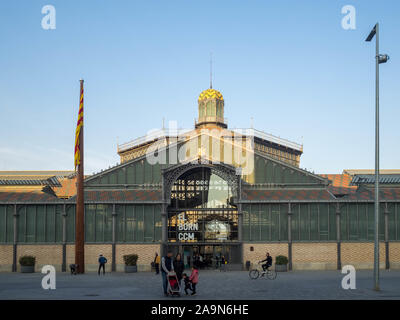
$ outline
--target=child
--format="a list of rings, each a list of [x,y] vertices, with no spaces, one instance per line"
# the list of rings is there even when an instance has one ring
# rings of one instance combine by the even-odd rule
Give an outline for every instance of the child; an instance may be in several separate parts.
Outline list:
[[[191,283],[190,279],[189,278],[186,273],[184,273],[182,274],[185,286],[184,289],[186,295],[188,295],[188,291],[186,290],[192,290]]]
[[[198,276],[199,278],[198,269],[197,265],[192,267],[192,272],[190,277],[189,278],[192,284],[192,294],[190,295],[195,295],[196,293],[196,286],[198,282]]]

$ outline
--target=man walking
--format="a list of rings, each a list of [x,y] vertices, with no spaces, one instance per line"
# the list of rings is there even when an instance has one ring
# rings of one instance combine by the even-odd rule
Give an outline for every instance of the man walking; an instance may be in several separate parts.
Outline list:
[[[167,253],[167,256],[162,257],[161,262],[161,272],[163,284],[164,295],[167,296],[168,296],[168,290],[167,292],[168,284],[168,278],[167,276],[169,272],[174,271],[174,269],[172,257],[172,251],[169,250]]]
[[[107,263],[107,259],[101,254],[100,255],[98,261],[99,262],[98,275],[100,275],[101,269],[102,267],[103,271],[103,275],[105,275],[105,264]]]

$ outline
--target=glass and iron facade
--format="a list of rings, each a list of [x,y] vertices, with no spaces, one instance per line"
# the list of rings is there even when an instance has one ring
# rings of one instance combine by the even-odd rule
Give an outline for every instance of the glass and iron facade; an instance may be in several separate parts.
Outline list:
[[[298,168],[303,147],[266,134],[242,136],[241,144],[229,139],[236,131],[225,131],[219,139],[238,147],[242,153],[248,146],[243,142],[252,139],[254,143],[251,152],[251,159],[254,166],[252,172],[243,172],[239,163],[226,163],[225,159],[216,162],[211,152],[202,150],[207,146],[215,147],[225,156],[225,144],[214,144],[214,133],[227,128],[224,117],[224,103],[222,95],[214,89],[208,89],[199,96],[199,118],[191,135],[185,134],[181,141],[164,136],[157,157],[164,162],[149,161],[145,153],[156,140],[153,136],[126,144],[118,151],[121,157],[121,164],[85,178],[85,243],[90,244],[111,244],[114,257],[116,245],[147,245],[159,248],[162,253],[169,249],[183,253],[186,265],[190,265],[190,257],[199,252],[208,261],[212,261],[213,257],[224,255],[231,263],[242,266],[245,262],[244,247],[254,248],[258,244],[281,244],[288,247],[288,259],[292,261],[291,245],[298,243],[337,244],[337,256],[340,257],[340,245],[344,243],[373,243],[374,193],[370,186],[355,186],[337,187],[327,178]],[[63,245],[63,260],[65,265],[65,245],[75,243],[75,197],[64,199],[58,197],[48,188],[40,192],[22,192],[0,191],[0,245],[12,245],[15,265],[17,247],[24,244]],[[400,179],[381,188],[380,226],[379,237],[386,245],[386,259],[389,259],[389,243],[400,243]],[[201,141],[190,159],[178,163],[174,162],[172,149],[179,149],[180,144]],[[203,133],[210,125],[213,130],[213,134]]]

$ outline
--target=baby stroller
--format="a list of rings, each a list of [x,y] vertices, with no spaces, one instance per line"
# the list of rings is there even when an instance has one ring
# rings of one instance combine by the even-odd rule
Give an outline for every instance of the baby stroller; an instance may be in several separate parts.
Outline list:
[[[172,296],[180,296],[180,287],[178,279],[175,272],[170,272],[167,274],[168,286],[168,290],[167,288],[168,293]]]

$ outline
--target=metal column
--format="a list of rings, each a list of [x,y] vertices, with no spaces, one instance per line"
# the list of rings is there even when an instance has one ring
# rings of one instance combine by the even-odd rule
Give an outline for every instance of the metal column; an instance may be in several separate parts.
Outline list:
[[[340,270],[341,270],[342,267],[341,264],[341,220],[340,205],[338,202],[336,205],[336,230],[337,250],[337,269]]]
[[[293,270],[292,269],[292,222],[291,224],[292,212],[291,203],[288,203],[288,259],[289,271]]]
[[[13,257],[12,272],[16,272],[17,270],[17,250],[18,232],[18,217],[17,206],[15,203],[14,207],[13,220],[13,228],[14,232],[13,243]]]
[[[66,204],[63,205],[62,222],[62,268],[61,266],[62,272],[66,272],[66,249],[67,235],[66,220],[67,216],[66,209]]]
[[[115,204],[113,204],[112,211],[112,272],[115,272],[116,270],[116,220],[117,214],[115,208]]]

